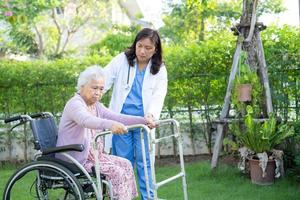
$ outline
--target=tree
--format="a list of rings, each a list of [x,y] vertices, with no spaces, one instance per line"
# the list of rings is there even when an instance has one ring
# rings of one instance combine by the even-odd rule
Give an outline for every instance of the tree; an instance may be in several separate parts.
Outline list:
[[[259,16],[263,14],[272,13],[277,14],[275,13],[280,13],[286,10],[286,9],[283,5],[283,0],[264,0],[266,1],[261,1],[259,5],[258,4],[257,15]]]
[[[4,15],[1,15],[0,19],[9,25],[8,32],[9,39],[14,42],[14,47],[22,47],[20,48],[16,48],[18,51],[38,56],[46,55],[52,57],[61,57],[66,51],[67,46],[74,35],[80,31],[82,31],[82,38],[86,37],[83,41],[88,39],[86,36],[91,27],[95,27],[95,30],[91,31],[95,36],[95,31],[102,28],[106,25],[108,17],[106,17],[109,7],[109,3],[106,1],[90,0],[75,0],[77,1],[67,0],[60,1],[56,0],[46,0],[30,1],[16,0],[2,2],[0,9]]]
[[[206,26],[210,23],[217,27],[219,27],[226,22],[233,19],[237,18],[239,15],[238,9],[236,1],[230,2],[220,3],[216,0],[186,0],[181,4],[175,5],[170,15],[166,16],[164,19],[165,25],[160,31],[164,37],[165,37],[176,43],[202,41],[205,39]]]
[[[37,16],[43,11],[55,6],[55,3],[51,3],[47,1],[28,1],[19,0],[11,1],[5,0],[0,3],[0,11],[4,14],[0,15],[0,21],[4,22],[4,26],[7,26],[7,36],[11,42],[9,42],[8,48],[14,52],[19,50],[19,52],[23,52],[33,54],[39,54],[38,44],[34,38],[34,34],[31,29],[35,27],[35,23],[34,21]]]
[[[165,26],[160,29],[160,32],[164,38],[174,43],[191,43],[205,40],[205,37],[213,30],[223,29],[228,27],[233,22],[237,20],[241,14],[241,1],[239,0],[226,1],[212,0],[186,0],[181,4],[175,4],[170,14],[164,17]],[[282,0],[268,0],[261,3],[260,5],[258,14],[265,13],[279,13],[283,11]]]
[[[96,54],[102,56],[109,56],[113,57],[125,50],[132,44],[136,35],[141,28],[139,25],[134,25],[129,27],[127,26],[120,26],[114,25],[116,26],[113,26],[112,30],[107,33],[100,41],[94,44],[89,47],[90,54],[92,55]]]

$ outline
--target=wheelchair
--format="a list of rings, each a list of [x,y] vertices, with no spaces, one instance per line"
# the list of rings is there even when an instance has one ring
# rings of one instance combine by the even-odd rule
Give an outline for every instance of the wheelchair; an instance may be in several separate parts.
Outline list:
[[[22,199],[65,199],[74,199],[79,200],[92,198],[101,200],[107,198],[113,199],[112,186],[109,181],[105,181],[105,176],[98,173],[96,173],[94,166],[91,173],[87,172],[81,164],[67,153],[69,151],[76,151],[80,152],[84,150],[84,146],[81,144],[76,144],[56,147],[57,133],[58,133],[54,118],[51,113],[44,112],[31,115],[22,115],[6,119],[5,123],[16,121],[19,122],[10,129],[11,131],[18,126],[29,122],[33,135],[33,139],[34,149],[38,152],[35,156],[34,161],[27,164],[20,168],[11,176],[6,185],[3,195],[3,200],[8,200],[21,199],[18,195],[22,194]],[[69,162],[59,159],[54,156],[57,153],[61,153]],[[24,185],[28,185],[28,183],[31,183],[30,192],[21,190],[23,190]]]

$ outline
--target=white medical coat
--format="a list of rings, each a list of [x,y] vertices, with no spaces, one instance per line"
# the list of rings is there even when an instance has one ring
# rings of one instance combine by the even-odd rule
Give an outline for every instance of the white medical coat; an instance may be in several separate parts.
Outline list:
[[[113,90],[109,108],[116,112],[120,113],[123,105],[131,89],[134,79],[136,72],[137,65],[134,65],[134,67],[130,67],[130,72],[128,81],[127,85],[128,70],[129,64],[126,57],[124,52],[115,57],[104,69],[105,73],[105,91],[109,90],[113,86]],[[153,115],[155,119],[159,119],[160,114],[163,107],[164,99],[166,95],[167,91],[167,83],[168,85],[166,66],[162,65],[158,73],[154,75],[150,73],[151,62],[150,60],[146,68],[142,89],[142,96],[144,112],[145,114],[149,113]],[[105,149],[106,151],[111,148],[111,136],[105,137]]]

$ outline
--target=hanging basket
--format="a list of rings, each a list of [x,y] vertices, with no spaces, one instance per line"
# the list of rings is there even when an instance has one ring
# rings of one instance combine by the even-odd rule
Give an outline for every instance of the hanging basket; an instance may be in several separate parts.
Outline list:
[[[251,102],[252,98],[251,99],[252,89],[252,85],[250,84],[240,84],[242,85],[238,85],[237,88],[238,100],[241,102]]]

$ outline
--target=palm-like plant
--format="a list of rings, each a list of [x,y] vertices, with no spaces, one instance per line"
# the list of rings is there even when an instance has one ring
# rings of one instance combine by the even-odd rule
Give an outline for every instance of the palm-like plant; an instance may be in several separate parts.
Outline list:
[[[277,124],[277,122],[274,114],[270,114],[269,119],[262,121],[258,119],[254,119],[254,115],[253,108],[249,104],[246,108],[247,114],[245,115],[243,123],[238,122],[231,125],[230,128],[234,135],[236,135],[241,145],[245,147],[240,149],[241,157],[241,162],[239,163],[239,167],[241,170],[245,170],[245,162],[247,158],[257,157],[259,160],[259,165],[262,169],[264,178],[265,172],[269,158],[270,153],[271,153],[276,145],[280,143],[286,138],[294,134],[294,129],[290,127],[286,124]],[[281,163],[282,161],[282,157],[275,154],[271,156],[273,160],[274,159]]]
[[[242,124],[240,123],[234,123],[230,128],[237,137],[242,145],[246,147],[250,150],[254,152],[255,154],[264,152],[269,153],[276,145],[280,143],[286,138],[294,134],[294,130],[286,124],[277,124],[274,114],[270,115],[269,119],[262,122],[258,120],[256,121],[254,118],[253,110],[251,106],[246,106],[247,113]]]

